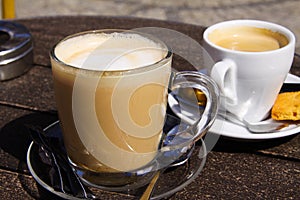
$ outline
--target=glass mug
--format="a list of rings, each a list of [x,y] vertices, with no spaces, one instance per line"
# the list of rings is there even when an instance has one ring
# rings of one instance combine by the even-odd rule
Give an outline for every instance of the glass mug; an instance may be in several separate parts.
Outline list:
[[[168,166],[187,153],[184,149],[189,148],[200,138],[205,134],[214,121],[218,108],[218,89],[215,83],[207,76],[197,72],[176,72],[171,68],[172,52],[163,42],[153,36],[142,33],[124,30],[99,30],[78,33],[67,37],[54,46],[50,54],[54,83],[55,96],[66,150],[70,163],[84,183],[103,189],[113,191],[121,191],[139,187],[148,183],[155,172]],[[189,99],[189,102],[194,102],[199,111],[199,118],[194,124],[190,125],[180,120],[170,126],[170,116],[167,112],[168,91],[176,94],[179,99]],[[196,95],[184,95],[195,89],[201,90],[206,96],[207,100],[205,107],[198,106],[198,100]]]

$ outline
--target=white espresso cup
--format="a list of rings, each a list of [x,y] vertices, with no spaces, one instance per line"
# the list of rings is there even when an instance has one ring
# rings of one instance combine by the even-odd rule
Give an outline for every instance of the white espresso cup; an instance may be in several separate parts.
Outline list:
[[[274,103],[282,85],[290,69],[293,60],[295,45],[295,37],[293,33],[285,27],[269,22],[254,20],[233,20],[219,23],[211,26],[206,29],[203,35],[205,48],[215,63],[209,69],[211,77],[216,81],[221,91],[223,108],[236,115],[241,119],[250,122],[255,122],[260,121],[267,117]]]

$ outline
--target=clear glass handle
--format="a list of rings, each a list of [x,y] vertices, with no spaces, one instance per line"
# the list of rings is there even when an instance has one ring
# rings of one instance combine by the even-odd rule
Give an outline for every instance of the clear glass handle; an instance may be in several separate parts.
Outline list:
[[[197,141],[199,139],[204,135],[211,126],[216,118],[219,107],[219,90],[217,85],[211,78],[206,75],[199,72],[193,71],[181,71],[173,74],[170,86],[171,91],[171,97],[169,94],[169,98],[174,98],[175,101],[177,101],[177,111],[170,105],[173,111],[177,112],[176,114],[184,121],[191,125],[189,130],[193,136],[193,140]]]
[[[217,115],[219,107],[219,89],[215,82],[208,76],[199,72],[189,71],[184,71],[182,72],[174,72],[170,81],[169,89],[171,90],[168,95],[168,104],[172,112],[168,112],[165,121],[163,135],[161,140],[161,144],[156,155],[155,159],[142,169],[140,173],[149,168],[152,172],[163,169],[166,167],[179,165],[187,160],[193,151],[196,141],[200,140],[207,132],[213,123]]]

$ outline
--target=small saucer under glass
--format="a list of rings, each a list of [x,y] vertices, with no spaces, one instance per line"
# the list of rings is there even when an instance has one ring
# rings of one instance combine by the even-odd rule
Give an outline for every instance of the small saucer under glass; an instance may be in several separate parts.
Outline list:
[[[184,188],[189,184],[199,175],[203,168],[205,164],[207,154],[205,145],[202,139],[197,142],[197,143],[193,152],[189,160],[181,165],[168,168],[161,173],[158,180],[155,185],[154,190],[150,199],[154,200],[168,197]],[[32,142],[29,147],[27,153],[27,162],[29,170],[32,175],[37,182],[44,188],[50,192],[56,195],[65,199],[80,199],[67,192],[65,193],[55,190],[51,184],[51,178],[49,174],[49,168],[42,160],[40,156],[41,153],[39,145],[34,142]],[[89,187],[96,199],[99,199],[111,197],[111,195],[116,195],[123,199],[135,199],[140,196],[147,187],[142,188],[138,193],[133,194],[128,192],[117,193],[115,192],[113,193],[96,188],[93,187]],[[54,123],[45,129],[45,133],[61,129],[59,128],[59,123]]]

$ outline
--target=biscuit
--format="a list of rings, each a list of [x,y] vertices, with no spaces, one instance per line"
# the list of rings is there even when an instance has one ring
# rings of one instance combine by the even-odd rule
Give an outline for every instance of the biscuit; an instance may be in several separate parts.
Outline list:
[[[275,102],[271,111],[271,115],[272,119],[277,120],[294,120],[292,121],[300,120],[300,91],[296,92],[290,92],[280,93],[277,98]]]

